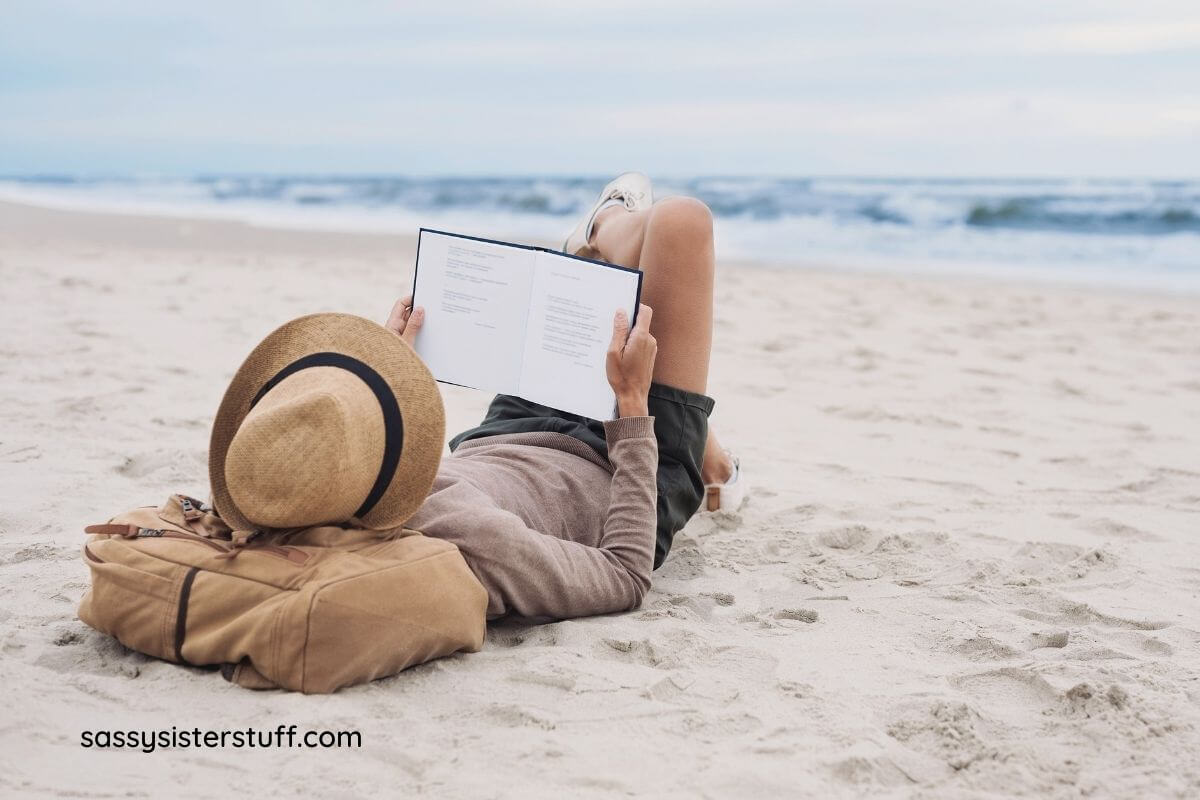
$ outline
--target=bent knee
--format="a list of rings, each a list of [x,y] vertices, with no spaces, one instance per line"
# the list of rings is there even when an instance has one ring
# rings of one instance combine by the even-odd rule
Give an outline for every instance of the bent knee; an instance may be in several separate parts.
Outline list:
[[[708,206],[697,198],[682,196],[672,196],[659,201],[652,207],[651,223],[658,235],[676,235],[692,239],[696,237],[711,237],[713,228],[713,216]]]

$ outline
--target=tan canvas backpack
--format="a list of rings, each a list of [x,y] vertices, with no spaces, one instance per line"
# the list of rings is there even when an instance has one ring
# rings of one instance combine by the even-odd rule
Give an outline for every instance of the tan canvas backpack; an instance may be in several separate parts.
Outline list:
[[[225,678],[250,689],[280,687],[307,693],[324,693],[399,672],[409,666],[461,651],[479,651],[485,636],[486,593],[454,545],[407,529],[394,534],[324,525],[237,541],[224,521],[192,498],[174,494],[163,506],[134,509],[85,530],[93,535],[83,549],[93,582],[78,611],[86,624],[145,654],[183,664],[221,667]]]

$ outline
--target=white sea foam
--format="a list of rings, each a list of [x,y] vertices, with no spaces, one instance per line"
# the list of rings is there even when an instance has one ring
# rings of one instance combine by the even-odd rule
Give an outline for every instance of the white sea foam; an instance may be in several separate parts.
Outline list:
[[[969,273],[1200,292],[1200,181],[988,180],[709,177],[658,181],[655,195],[694,194],[714,208],[719,257],[909,272]],[[148,176],[108,178],[41,177],[0,180],[0,199],[60,208],[144,214],[236,219],[260,226],[368,232],[413,232],[420,226],[466,231],[489,237],[556,242],[590,204],[603,179],[534,177],[500,178],[444,178],[217,175],[183,179]]]

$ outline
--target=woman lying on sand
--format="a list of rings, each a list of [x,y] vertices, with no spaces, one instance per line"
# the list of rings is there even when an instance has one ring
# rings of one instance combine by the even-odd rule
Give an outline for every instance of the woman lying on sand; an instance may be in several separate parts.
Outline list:
[[[637,608],[650,584],[650,573],[666,559],[674,535],[711,495],[710,510],[735,508],[744,490],[735,460],[720,446],[707,424],[714,401],[705,395],[711,349],[714,260],[712,216],[701,201],[678,196],[652,203],[650,182],[644,175],[628,172],[610,183],[564,245],[564,251],[642,270],[644,304],[632,332],[623,311],[617,314],[607,360],[608,379],[618,399],[619,419],[602,423],[501,394],[493,400],[483,421],[451,440],[452,456],[442,460],[432,492],[406,526],[455,543],[489,594],[488,618],[509,614],[535,618],[568,618]],[[386,326],[411,343],[418,336],[425,316],[408,295],[396,302]]]

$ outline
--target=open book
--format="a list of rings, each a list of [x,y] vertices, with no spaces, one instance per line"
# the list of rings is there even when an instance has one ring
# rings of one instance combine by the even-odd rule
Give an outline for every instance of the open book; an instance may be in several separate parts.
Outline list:
[[[414,347],[439,381],[522,397],[533,402],[594,419],[607,420],[616,416],[616,399],[606,377],[605,357],[612,335],[613,315],[622,308],[633,322],[640,297],[642,275],[639,271],[534,247],[487,240],[421,228],[413,290],[414,303],[425,307],[425,320]]]

